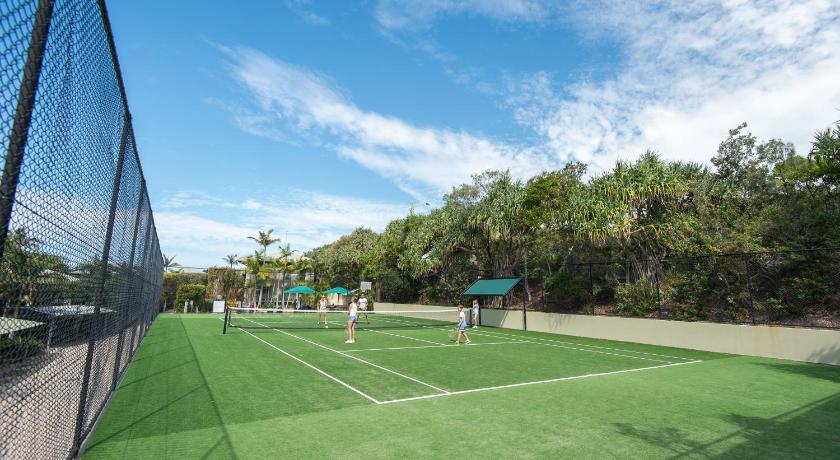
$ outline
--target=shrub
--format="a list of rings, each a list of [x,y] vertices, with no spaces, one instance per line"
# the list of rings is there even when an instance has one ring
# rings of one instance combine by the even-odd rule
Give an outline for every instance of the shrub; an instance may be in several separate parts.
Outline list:
[[[555,299],[561,307],[571,307],[579,309],[586,306],[591,303],[593,296],[590,290],[590,284],[588,275],[574,275],[564,272],[555,272],[545,280],[543,286],[544,290],[550,294],[551,298]]]
[[[407,277],[394,270],[386,270],[380,273],[379,279],[381,283],[382,299],[387,302],[410,302],[416,300],[417,292],[414,283]]]
[[[617,311],[621,314],[632,314],[638,316],[645,316],[657,310],[656,288],[653,282],[649,280],[642,279],[632,283],[624,283],[616,286],[615,295]]]
[[[176,312],[181,313],[183,312],[185,302],[192,301],[194,307],[201,311],[205,310],[206,286],[201,284],[185,284],[178,287],[176,295],[175,306]]]

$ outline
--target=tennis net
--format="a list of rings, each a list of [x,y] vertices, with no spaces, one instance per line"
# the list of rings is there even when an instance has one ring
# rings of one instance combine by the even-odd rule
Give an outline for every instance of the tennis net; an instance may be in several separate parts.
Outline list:
[[[268,309],[246,308],[230,308],[226,310],[225,321],[226,327],[249,329],[319,329],[346,328],[349,314],[347,310],[330,310],[323,312],[315,310]],[[450,327],[457,323],[458,313],[456,309],[443,309],[437,310],[371,311],[358,311],[357,329],[427,327]]]

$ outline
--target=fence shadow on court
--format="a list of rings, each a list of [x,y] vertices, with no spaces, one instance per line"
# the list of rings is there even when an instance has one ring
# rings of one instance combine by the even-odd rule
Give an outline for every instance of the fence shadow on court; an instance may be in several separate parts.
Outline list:
[[[150,449],[160,449],[161,457],[178,457],[178,452],[183,451],[185,455],[195,455],[196,446],[210,446],[204,457],[236,458],[230,439],[208,383],[181,321],[167,323],[162,321],[157,329],[150,331],[149,339],[159,345],[165,344],[166,351],[161,352],[159,347],[146,346],[140,352],[117,395],[122,401],[112,407],[87,447],[86,454],[96,457],[117,457],[126,454],[123,450],[134,440],[153,437],[164,437]],[[155,452],[144,452],[151,456]]]
[[[726,435],[707,441],[700,440],[691,430],[672,427],[657,429],[640,428],[627,423],[612,424],[618,433],[670,451],[673,459],[702,457],[727,459],[748,458],[827,458],[840,451],[840,440],[836,435],[836,414],[840,413],[840,392],[770,418],[731,413],[722,418],[740,427]],[[810,366],[795,366],[781,370],[797,372],[792,367],[803,367],[807,375],[836,381],[840,369],[823,369],[831,366],[814,365]]]

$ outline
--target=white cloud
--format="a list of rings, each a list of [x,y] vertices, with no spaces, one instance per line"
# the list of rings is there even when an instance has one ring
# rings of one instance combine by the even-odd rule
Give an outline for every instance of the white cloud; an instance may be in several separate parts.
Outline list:
[[[410,204],[397,204],[368,200],[347,196],[339,196],[304,190],[289,190],[282,198],[262,195],[259,199],[247,198],[233,208],[225,208],[224,222],[213,215],[214,211],[223,200],[207,195],[201,195],[202,199],[190,199],[188,207],[183,197],[195,197],[195,192],[177,192],[163,199],[160,205],[156,206],[155,218],[161,245],[167,255],[177,255],[177,260],[181,265],[203,267],[222,264],[222,257],[231,253],[246,255],[252,253],[258,247],[247,237],[255,235],[261,230],[274,229],[274,235],[283,239],[283,244],[288,242],[292,248],[302,252],[330,242],[358,227],[365,227],[380,231],[392,220],[406,215],[409,211]]]
[[[250,199],[243,201],[241,205],[243,209],[254,210],[259,210],[263,208],[263,205],[257,201]]]
[[[296,131],[314,133],[335,139],[333,147],[340,155],[349,158],[389,179],[420,201],[447,191],[452,186],[468,181],[471,175],[490,169],[510,169],[518,177],[527,177],[552,166],[550,159],[533,148],[506,144],[466,132],[442,128],[417,126],[398,118],[364,110],[358,107],[327,77],[319,73],[293,65],[251,49],[241,48],[229,53],[234,63],[233,70],[235,77],[254,94],[261,109],[275,117],[279,123],[291,123]]]
[[[544,137],[559,158],[574,158],[594,164],[596,170],[608,169],[618,157],[633,157],[649,147],[674,160],[708,161],[729,129],[746,120],[760,138],[780,137],[795,143],[800,150],[807,149],[813,132],[840,117],[840,87],[837,83],[840,68],[840,4],[821,0],[803,1],[752,2],[740,1],[658,2],[588,2],[578,7],[573,20],[590,39],[608,38],[625,46],[625,63],[616,78],[598,82],[582,81],[561,85],[542,72],[513,83],[509,103],[518,122],[531,126]]]

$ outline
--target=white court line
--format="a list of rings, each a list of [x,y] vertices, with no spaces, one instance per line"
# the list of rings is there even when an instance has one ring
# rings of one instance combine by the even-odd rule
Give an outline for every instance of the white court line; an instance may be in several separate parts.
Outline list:
[[[339,384],[349,389],[371,401],[377,404],[382,404],[382,402],[376,399],[356,388],[335,377],[307,362],[291,354],[268,342],[246,330],[240,329],[244,332],[287,356],[299,362],[321,374]]]
[[[346,353],[353,352],[379,351],[390,350],[420,349],[447,347],[463,347],[468,346],[470,347],[482,345],[495,345],[518,344],[527,343],[529,342],[517,341],[506,341],[504,342],[493,342],[473,343],[460,345],[452,344],[429,345],[425,346],[392,347],[382,348],[355,349],[347,350],[341,350]]]
[[[382,334],[393,336],[416,341],[428,343],[436,345],[442,345],[446,346],[446,344],[441,344],[441,343],[423,339],[406,336],[394,333],[392,333],[376,330],[370,330],[368,331],[376,332]]]
[[[496,386],[448,392],[447,394],[436,394],[413,397],[382,401],[378,404],[391,404],[449,396],[472,393],[498,390],[517,387],[534,385],[573,380],[596,377],[649,370],[690,364],[701,363],[701,359],[696,361],[683,362],[642,368],[638,368],[600,373],[582,375],[537,381],[535,381]]]
[[[652,356],[658,356],[664,358],[678,359],[684,361],[691,361],[691,358],[683,358],[676,356],[663,355],[655,353],[651,353],[640,351],[626,350],[622,348],[617,348],[603,347],[595,345],[587,345],[582,343],[572,342],[565,342],[561,340],[547,339],[536,337],[524,337],[521,335],[503,333],[505,332],[489,331],[484,329],[480,332],[476,332],[476,334],[486,333],[499,338],[505,338],[509,337],[521,340],[538,340],[543,342],[560,343],[567,345],[576,345],[581,347],[596,348],[603,350],[619,351],[623,353],[631,353]],[[627,356],[631,358],[646,359],[651,361],[670,362],[661,359],[643,358],[635,356]],[[586,350],[591,351],[596,352],[593,350]]]
[[[309,340],[291,333],[274,328],[268,328],[270,329],[295,338],[311,344],[325,349],[374,367],[420,384],[434,389],[443,393],[449,393],[448,391],[433,385],[395,371],[346,353]],[[266,327],[266,326],[249,319],[247,320],[261,326]]]
[[[567,342],[558,340],[535,337],[528,337],[527,339],[572,345],[616,351],[662,357],[683,360],[691,360],[691,358],[679,357],[654,353],[607,347],[591,345],[573,342]],[[493,334],[520,339],[524,336],[521,335],[498,332],[494,330],[490,332],[483,328],[482,332],[489,332]]]
[[[575,347],[547,343],[529,340],[519,339],[522,341],[528,343],[552,347],[562,348],[593,353],[603,354],[623,357],[641,360],[658,362],[671,363],[671,361],[664,360],[623,354]],[[494,335],[493,333],[483,332],[478,332],[470,331],[471,334],[484,335],[496,338],[506,338],[505,334],[499,335]]]

